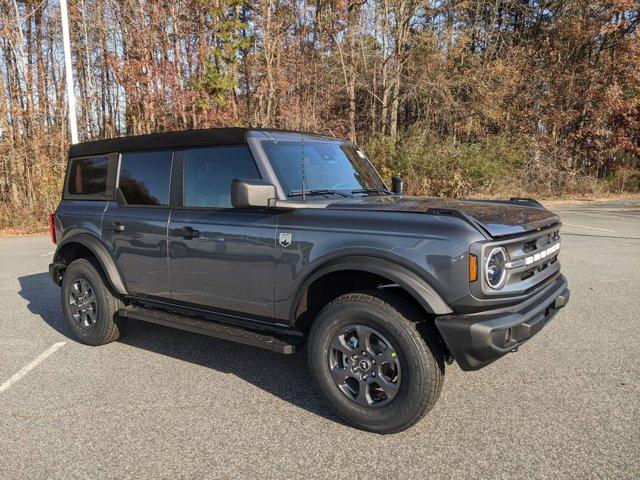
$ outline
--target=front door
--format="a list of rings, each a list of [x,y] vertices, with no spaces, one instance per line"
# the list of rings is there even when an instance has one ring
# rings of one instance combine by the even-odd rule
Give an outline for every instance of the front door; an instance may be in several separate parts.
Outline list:
[[[120,161],[118,184],[118,202],[109,202],[102,218],[102,238],[110,249],[130,294],[136,296],[152,296],[169,298],[167,232],[169,217],[169,193],[172,159],[172,151],[155,151],[123,154]]]
[[[275,213],[232,209],[230,197],[231,184],[234,179],[253,179],[262,178],[247,146],[227,147],[199,148],[186,150],[183,155],[183,184],[182,207],[172,210],[169,228],[169,271],[171,296],[174,301],[198,307],[204,307],[225,313],[240,314],[272,320],[274,311],[274,259],[277,218]]]

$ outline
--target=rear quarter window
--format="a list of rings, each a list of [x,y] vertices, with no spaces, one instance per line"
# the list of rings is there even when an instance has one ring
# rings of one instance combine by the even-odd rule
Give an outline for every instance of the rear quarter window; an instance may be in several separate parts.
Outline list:
[[[67,190],[70,195],[89,196],[101,196],[106,195],[107,190],[108,161],[107,157],[94,157],[92,158],[74,159],[70,160]]]

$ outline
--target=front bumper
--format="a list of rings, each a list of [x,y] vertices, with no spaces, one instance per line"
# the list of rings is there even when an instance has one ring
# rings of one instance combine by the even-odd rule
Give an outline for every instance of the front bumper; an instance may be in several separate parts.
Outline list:
[[[441,316],[436,318],[436,325],[448,348],[463,371],[478,370],[517,348],[536,334],[554,317],[558,310],[568,303],[570,294],[566,277],[559,275],[552,283],[533,297],[519,304],[506,308],[471,314]]]

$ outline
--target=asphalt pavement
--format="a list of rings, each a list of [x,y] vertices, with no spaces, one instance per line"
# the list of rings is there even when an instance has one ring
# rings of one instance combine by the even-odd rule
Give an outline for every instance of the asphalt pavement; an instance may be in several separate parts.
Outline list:
[[[367,478],[640,478],[640,200],[551,206],[563,219],[561,262],[572,291],[571,301],[541,333],[516,352],[477,372],[462,372],[455,364],[448,367],[442,396],[434,410],[414,428],[396,435],[382,436],[353,429],[337,420],[313,388],[302,355],[288,356],[133,320],[124,339],[96,349],[74,342],[62,320],[59,290],[46,275],[53,248],[47,237],[11,237],[0,240],[0,478]]]

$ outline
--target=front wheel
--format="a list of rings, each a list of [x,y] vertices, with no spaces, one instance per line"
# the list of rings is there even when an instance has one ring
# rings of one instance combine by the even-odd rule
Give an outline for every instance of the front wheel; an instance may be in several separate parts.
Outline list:
[[[444,373],[443,356],[433,335],[420,335],[417,322],[423,319],[419,311],[395,296],[379,291],[351,293],[337,298],[325,307],[312,324],[308,345],[308,362],[311,373],[327,401],[342,418],[358,428],[380,433],[393,433],[405,430],[420,420],[435,404],[442,388]]]

